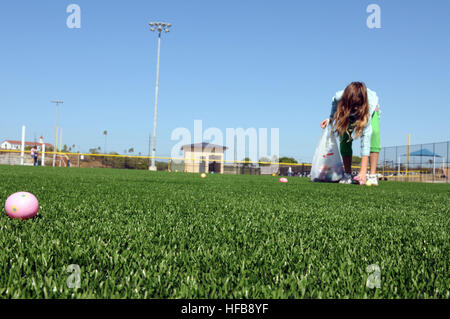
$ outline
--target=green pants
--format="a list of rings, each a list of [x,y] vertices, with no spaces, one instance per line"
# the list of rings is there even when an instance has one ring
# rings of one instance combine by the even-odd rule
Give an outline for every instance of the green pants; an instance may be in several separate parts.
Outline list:
[[[370,150],[371,153],[379,153],[381,149],[380,134],[379,123],[380,115],[378,110],[373,113],[373,115],[371,120],[372,132]],[[350,135],[346,132],[340,139],[340,150],[342,157],[351,156],[353,155],[352,148],[352,142],[351,135],[353,131],[353,128],[349,128]]]

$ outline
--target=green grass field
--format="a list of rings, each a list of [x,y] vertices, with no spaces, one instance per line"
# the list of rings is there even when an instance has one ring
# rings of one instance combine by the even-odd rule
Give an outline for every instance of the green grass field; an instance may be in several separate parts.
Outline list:
[[[450,185],[384,182],[377,188],[348,185],[311,183],[305,179],[291,177],[288,184],[279,183],[276,177],[211,175],[203,180],[197,174],[99,169],[0,166],[0,195],[3,205],[0,221],[0,297],[6,298],[449,298],[449,275]],[[39,199],[41,207],[37,218],[26,221],[12,220],[5,213],[4,204],[8,196],[16,191],[30,191]],[[380,267],[381,288],[370,289],[365,285],[370,274],[366,268],[373,263]],[[70,264],[79,264],[81,288],[68,288],[66,281],[74,276],[66,270]]]

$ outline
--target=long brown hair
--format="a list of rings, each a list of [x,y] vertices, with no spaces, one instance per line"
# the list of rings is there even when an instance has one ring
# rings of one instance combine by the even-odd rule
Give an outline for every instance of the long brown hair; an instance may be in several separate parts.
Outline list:
[[[362,137],[363,130],[369,119],[369,106],[366,85],[362,82],[351,82],[346,88],[338,104],[336,113],[333,118],[334,126],[334,131],[341,136],[347,132],[350,136],[349,127],[350,114],[353,112],[356,116],[356,120],[352,126],[355,133],[354,138]]]

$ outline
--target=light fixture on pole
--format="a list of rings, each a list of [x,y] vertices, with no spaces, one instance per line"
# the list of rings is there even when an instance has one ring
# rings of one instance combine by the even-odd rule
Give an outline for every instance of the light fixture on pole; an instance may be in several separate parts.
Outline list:
[[[156,171],[157,170],[155,162],[156,150],[156,141],[157,119],[158,96],[159,84],[159,67],[160,55],[161,35],[162,31],[168,34],[169,29],[172,25],[171,23],[159,22],[149,22],[150,30],[154,32],[158,32],[158,40],[157,63],[156,79],[155,98],[154,120],[153,135],[152,161],[149,170]]]
[[[55,103],[56,105],[56,129],[55,138],[55,142],[53,150],[53,167],[55,167],[56,161],[56,154],[58,138],[58,108],[59,104],[63,104],[65,102],[56,100],[55,101],[51,101],[51,103]]]

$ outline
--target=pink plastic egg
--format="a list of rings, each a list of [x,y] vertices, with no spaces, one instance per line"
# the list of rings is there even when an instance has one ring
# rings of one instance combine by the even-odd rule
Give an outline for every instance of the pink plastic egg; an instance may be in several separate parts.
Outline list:
[[[39,209],[39,204],[37,198],[33,194],[26,192],[19,192],[13,194],[9,196],[5,203],[5,207],[7,215],[12,218],[26,220],[24,219],[29,219],[35,217]]]
[[[287,183],[288,181],[288,179],[286,178],[280,178],[280,182],[283,183]]]

